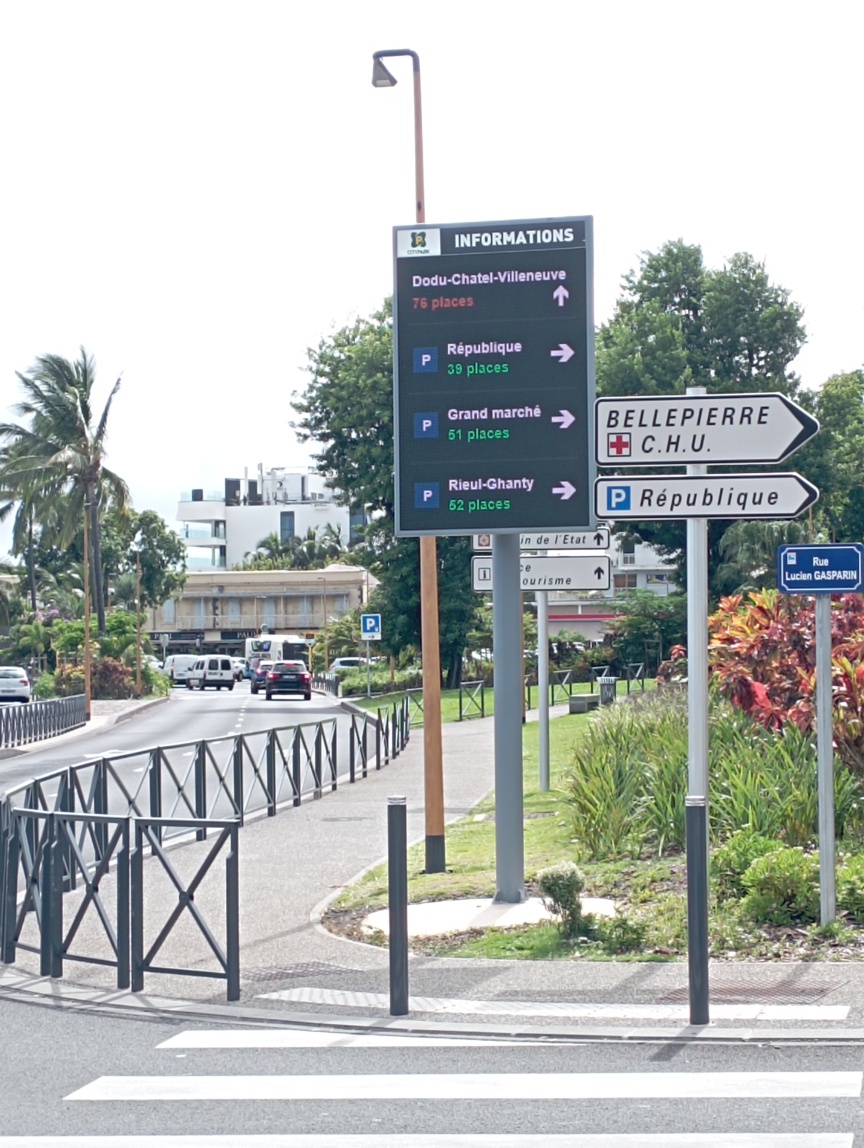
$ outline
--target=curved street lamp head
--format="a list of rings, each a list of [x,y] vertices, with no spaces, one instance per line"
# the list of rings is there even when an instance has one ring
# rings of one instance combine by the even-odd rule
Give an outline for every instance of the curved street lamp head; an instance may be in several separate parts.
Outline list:
[[[397,81],[384,64],[377,53],[373,55],[373,72],[372,83],[376,88],[381,87],[392,87],[396,85]]]

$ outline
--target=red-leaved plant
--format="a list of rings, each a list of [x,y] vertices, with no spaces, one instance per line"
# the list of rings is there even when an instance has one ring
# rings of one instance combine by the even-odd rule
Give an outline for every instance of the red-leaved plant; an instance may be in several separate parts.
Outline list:
[[[787,722],[794,722],[804,732],[815,728],[815,630],[813,601],[801,597],[784,595],[773,589],[749,593],[745,601],[739,594],[722,599],[716,613],[709,620],[709,657],[714,680],[726,697],[768,728],[779,729]],[[864,602],[861,595],[846,595],[832,600],[832,680],[835,747],[847,767],[864,777],[864,625]]]

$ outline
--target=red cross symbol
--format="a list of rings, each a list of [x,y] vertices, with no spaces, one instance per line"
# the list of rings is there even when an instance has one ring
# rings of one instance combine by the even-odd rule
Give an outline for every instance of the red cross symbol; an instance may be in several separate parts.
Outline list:
[[[619,433],[617,434],[608,436],[608,452],[617,457],[630,455],[631,447],[631,435]]]

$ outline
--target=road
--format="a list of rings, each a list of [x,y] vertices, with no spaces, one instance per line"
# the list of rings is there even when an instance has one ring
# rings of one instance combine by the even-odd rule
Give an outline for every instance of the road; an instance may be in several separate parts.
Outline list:
[[[167,704],[152,707],[114,726],[64,740],[53,746],[48,742],[37,751],[0,761],[0,792],[57,769],[98,757],[111,757],[141,749],[252,733],[276,727],[336,718],[343,730],[351,722],[332,697],[314,692],[311,702],[285,697],[267,702],[263,694],[251,695],[249,683],[244,680],[231,691],[192,691],[175,687]],[[140,768],[140,762],[129,762],[129,770]]]
[[[389,1034],[354,1037],[323,1031],[233,1029],[128,1020],[0,1001],[4,1061],[0,1148],[43,1148],[38,1137],[55,1136],[50,1148],[121,1148],[123,1136],[137,1135],[133,1148],[191,1145],[241,1148],[338,1148],[354,1143],[345,1137],[366,1134],[369,1148],[404,1148],[409,1145],[505,1148],[623,1148],[852,1148],[854,1131],[864,1129],[861,1050],[853,1047],[635,1044],[612,1043],[530,1044],[417,1037]]]

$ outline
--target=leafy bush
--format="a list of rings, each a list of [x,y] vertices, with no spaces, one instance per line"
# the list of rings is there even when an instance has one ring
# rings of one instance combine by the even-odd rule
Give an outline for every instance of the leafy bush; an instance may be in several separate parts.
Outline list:
[[[580,895],[584,887],[585,881],[583,873],[573,862],[561,862],[538,872],[536,880],[539,890],[547,908],[559,918],[558,928],[564,938],[574,938],[579,934],[582,917],[582,909]]]
[[[815,628],[813,603],[801,597],[781,594],[774,589],[723,598],[717,611],[710,620],[710,653],[713,675],[727,698],[769,729],[779,729],[793,723],[808,734],[815,724]],[[832,603],[831,620],[832,642],[832,678],[835,745],[846,767],[864,777],[864,600],[860,594],[850,594]]]
[[[155,696],[169,696],[171,689],[171,685],[169,677],[151,665],[145,664],[142,667],[142,684],[144,694]]]
[[[118,660],[113,658],[101,658],[93,665],[91,677],[91,691],[93,699],[126,699],[132,697],[134,692],[134,678],[131,670]]]
[[[32,686],[32,693],[34,697],[39,700],[54,698],[57,694],[54,674],[47,672],[41,673]]]
[[[370,687],[373,694],[393,692],[419,687],[422,683],[422,678],[418,677],[416,671],[396,671],[392,681],[390,667],[379,663],[370,667]],[[341,684],[340,694],[344,697],[362,695],[366,694],[367,687],[366,666],[356,669],[336,671]]]
[[[596,929],[597,937],[604,951],[611,956],[641,951],[644,947],[647,934],[647,926],[641,921],[631,919],[623,915],[610,918],[596,918]]]
[[[838,869],[836,891],[838,908],[860,922],[864,922],[864,855],[859,854],[845,858]]]
[[[56,696],[70,696],[84,693],[84,672],[82,667],[66,665],[57,669],[54,678]]]
[[[742,912],[756,922],[784,925],[815,922],[819,916],[819,863],[817,855],[797,847],[779,849],[756,858],[743,876],[743,884],[747,892],[742,903]]]
[[[724,844],[713,851],[711,858],[711,869],[715,882],[715,887],[721,900],[744,897],[746,891],[742,878],[753,862],[760,857],[783,848],[783,843],[777,840],[765,837],[747,828],[735,831]]]

